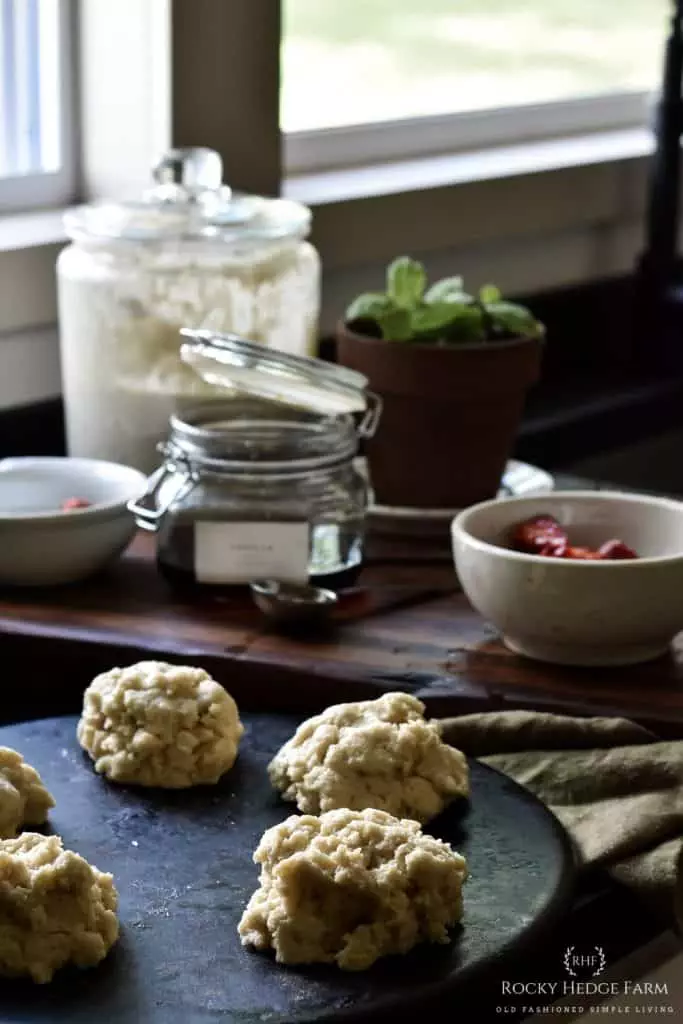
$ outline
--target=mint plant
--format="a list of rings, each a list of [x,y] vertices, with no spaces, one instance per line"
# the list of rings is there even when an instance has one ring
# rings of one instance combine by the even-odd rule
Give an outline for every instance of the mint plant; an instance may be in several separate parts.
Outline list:
[[[346,323],[361,333],[367,333],[393,341],[410,343],[428,342],[444,344],[478,343],[522,337],[541,337],[544,328],[526,307],[504,300],[498,288],[493,285],[484,285],[475,297],[465,291],[462,277],[456,276],[442,279],[428,287],[426,271],[421,263],[408,257],[400,257],[392,262],[387,269],[386,292],[363,294],[354,299],[346,311]]]

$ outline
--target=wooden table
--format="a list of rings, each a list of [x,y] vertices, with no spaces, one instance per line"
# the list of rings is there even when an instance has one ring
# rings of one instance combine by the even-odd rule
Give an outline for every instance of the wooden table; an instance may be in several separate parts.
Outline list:
[[[392,689],[411,691],[426,702],[432,714],[445,715],[514,707],[537,708],[574,713],[624,714],[650,725],[663,735],[683,735],[683,641],[667,658],[631,669],[587,670],[551,667],[522,659],[507,651],[458,590],[452,567],[446,562],[388,560],[370,565],[362,575],[362,587],[346,604],[345,617],[328,636],[300,640],[271,632],[247,597],[188,601],[169,589],[155,569],[150,537],[139,537],[125,558],[106,575],[79,586],[21,594],[17,591],[0,594],[0,642],[4,685],[0,723],[80,711],[83,688],[97,672],[145,658],[168,658],[202,665],[230,690],[241,708],[313,712],[339,700],[370,698]],[[531,958],[506,967],[506,978],[524,981],[556,977],[566,946],[589,947],[600,940],[612,964],[655,935],[661,927],[639,905],[634,896],[602,877],[592,877],[583,883],[567,921]],[[490,985],[473,998],[478,1022],[494,1021],[497,996]],[[433,1019],[452,1020],[452,1006]]]
[[[84,584],[52,590],[0,593],[0,629],[4,672],[20,672],[27,685],[5,696],[1,717],[40,716],[71,709],[93,673],[141,658],[185,659],[204,665],[247,706],[277,705],[279,694],[288,709],[317,710],[337,700],[369,698],[391,689],[408,690],[427,702],[434,715],[518,707],[582,713],[623,714],[650,725],[663,735],[683,735],[683,634],[669,656],[635,668],[579,669],[550,666],[521,658],[508,651],[458,590],[452,567],[448,563],[387,561],[369,566],[362,575],[362,587],[345,603],[344,618],[329,635],[306,639],[279,635],[270,630],[247,596],[188,600],[173,592],[156,572],[149,536],[138,538],[125,558],[107,574]]]

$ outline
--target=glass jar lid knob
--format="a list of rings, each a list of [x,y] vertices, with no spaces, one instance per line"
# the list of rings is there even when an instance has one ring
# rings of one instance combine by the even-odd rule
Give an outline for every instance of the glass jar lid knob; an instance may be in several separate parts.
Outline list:
[[[231,193],[229,186],[223,184],[223,170],[222,159],[217,151],[205,147],[173,148],[165,153],[153,169],[152,173],[156,186],[149,194],[150,199],[164,202],[213,201],[222,203],[230,199]]]

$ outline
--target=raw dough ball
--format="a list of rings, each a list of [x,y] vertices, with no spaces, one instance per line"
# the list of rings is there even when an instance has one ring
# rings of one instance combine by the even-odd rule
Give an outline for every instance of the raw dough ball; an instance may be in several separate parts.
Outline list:
[[[0,975],[9,976],[29,975],[38,983],[49,982],[56,970],[68,963],[83,967],[93,966],[104,958],[117,938],[119,929],[116,915],[117,895],[111,875],[101,872],[75,853],[64,849],[60,837],[25,833],[17,838],[0,841]]]
[[[94,761],[96,771],[117,782],[169,788],[179,788],[215,783],[234,763],[243,729],[234,699],[202,669],[149,661],[123,668],[115,668],[96,677],[85,692],[83,712],[77,728],[78,740]]]
[[[441,740],[438,722],[424,720],[424,705],[414,697],[401,693],[389,693],[376,700],[336,705],[301,724],[292,738],[282,747],[269,766],[270,779],[286,800],[294,801],[302,812],[314,814],[338,808],[360,809],[374,807],[399,817],[406,817],[425,822],[436,815],[455,797],[469,795],[469,773],[466,759],[462,753]]]
[[[27,764],[19,753],[7,747],[0,747],[0,838],[13,838],[22,826],[43,824],[46,820],[49,809],[54,806],[54,800],[43,784],[41,778],[34,768]]]
[[[444,842],[423,833],[417,821],[397,818],[373,808],[358,812],[344,809],[327,812],[321,816],[294,816],[266,831],[253,857],[261,866],[260,887],[252,896],[238,927],[242,942],[263,949],[274,948],[278,962],[294,964],[314,962],[335,963],[343,969],[362,970],[371,966],[379,956],[406,952],[421,941],[448,942],[447,929],[459,921],[462,913],[462,886],[467,874],[466,862]]]

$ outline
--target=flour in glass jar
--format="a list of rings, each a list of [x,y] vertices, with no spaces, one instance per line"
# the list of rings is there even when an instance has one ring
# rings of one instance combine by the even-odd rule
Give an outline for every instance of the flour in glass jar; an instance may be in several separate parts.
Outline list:
[[[62,368],[68,444],[70,455],[111,459],[149,472],[157,462],[156,446],[167,434],[169,416],[185,401],[226,395],[197,378],[180,360],[180,328],[187,327],[231,332],[274,349],[298,355],[311,355],[316,341],[321,269],[317,252],[306,239],[310,231],[311,211],[297,202],[234,193],[222,180],[222,162],[217,152],[203,148],[170,150],[153,170],[155,185],[135,201],[102,201],[67,212],[64,223],[73,243],[59,255],[58,286]]]

